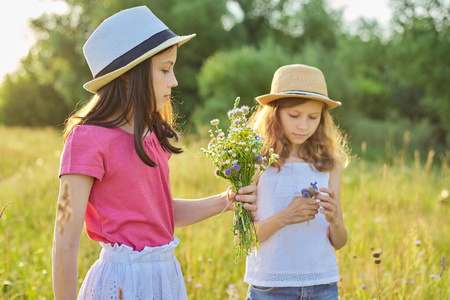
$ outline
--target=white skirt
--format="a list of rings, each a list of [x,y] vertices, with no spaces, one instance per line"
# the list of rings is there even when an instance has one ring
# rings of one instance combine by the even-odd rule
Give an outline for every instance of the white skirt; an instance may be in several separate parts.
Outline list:
[[[113,299],[119,299],[119,292],[122,296],[122,300],[135,300],[146,299],[183,300],[187,299],[187,294],[181,269],[179,263],[174,254],[174,249],[179,243],[179,239],[175,237],[173,241],[166,245],[155,247],[146,247],[140,252],[133,250],[130,246],[116,244],[113,246],[109,244],[100,243],[103,248],[97,261],[92,265],[85,278],[79,292],[78,299],[90,299],[94,300]]]

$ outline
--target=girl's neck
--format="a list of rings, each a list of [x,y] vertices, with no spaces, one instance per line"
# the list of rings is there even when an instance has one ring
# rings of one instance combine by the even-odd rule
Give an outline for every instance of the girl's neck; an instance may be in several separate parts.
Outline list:
[[[124,131],[131,134],[134,134],[134,130],[133,119],[130,115],[128,118],[128,120],[125,120],[117,127]],[[116,113],[116,114],[113,115],[110,120],[119,119],[120,115]]]
[[[288,158],[287,158],[285,162],[288,163],[305,162],[307,162],[304,159],[295,154],[294,156],[292,153],[291,153]]]
[[[134,127],[133,125],[129,123],[126,123],[118,127],[122,130],[128,133],[133,134],[134,134]],[[144,131],[144,135],[142,136],[148,136],[152,133],[149,131]]]
[[[129,123],[125,123],[118,127],[127,133],[134,134],[134,129],[133,125]]]
[[[307,162],[302,158],[304,157],[302,153],[300,145],[291,145],[291,150],[288,157],[286,158],[286,162],[290,163],[291,162]]]

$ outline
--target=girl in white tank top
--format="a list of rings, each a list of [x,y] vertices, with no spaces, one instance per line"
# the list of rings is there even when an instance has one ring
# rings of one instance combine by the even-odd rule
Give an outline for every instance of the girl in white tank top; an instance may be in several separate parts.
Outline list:
[[[261,105],[250,121],[259,135],[263,136],[266,144],[280,156],[279,161],[263,173],[259,180],[257,191],[259,226],[258,234],[259,248],[247,258],[245,280],[249,285],[247,299],[338,299],[337,283],[340,279],[335,252],[347,243],[347,231],[344,224],[340,202],[341,167],[348,162],[348,156],[345,138],[335,125],[328,111],[342,104],[328,98],[324,76],[319,69],[303,65],[288,65],[278,69],[273,77],[271,93],[255,98]],[[312,198],[306,198],[302,193],[302,189],[309,187],[311,182],[317,182],[320,191]]]

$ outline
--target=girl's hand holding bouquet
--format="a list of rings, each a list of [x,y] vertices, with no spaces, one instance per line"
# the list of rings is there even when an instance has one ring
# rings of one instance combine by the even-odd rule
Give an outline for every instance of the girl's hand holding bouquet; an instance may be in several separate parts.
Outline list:
[[[252,212],[256,212],[257,207],[254,203],[256,202],[256,194],[257,185],[254,183],[250,184],[250,185],[243,187],[238,190],[238,195],[234,191],[234,187],[230,186],[225,193],[226,193],[225,209],[234,211],[235,207],[234,202],[239,201],[243,203],[243,208],[247,210]],[[253,213],[253,221],[256,222],[259,221]]]

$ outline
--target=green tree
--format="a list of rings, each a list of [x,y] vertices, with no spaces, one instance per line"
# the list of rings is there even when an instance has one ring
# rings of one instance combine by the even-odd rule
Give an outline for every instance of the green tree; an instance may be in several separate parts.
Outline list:
[[[437,0],[420,1],[416,0],[394,1],[394,30],[389,50],[391,66],[393,74],[392,81],[394,88],[394,99],[403,112],[410,120],[417,121],[426,117],[435,127],[434,137],[439,144],[448,147],[450,143],[450,121],[448,117],[450,113],[450,86],[448,82],[450,75],[450,29],[450,6],[445,1]]]
[[[3,109],[0,112],[0,119],[2,123],[9,125],[42,126],[56,126],[60,125],[64,122],[65,116],[71,111],[65,106],[62,98],[52,86],[44,84],[40,85],[35,84],[39,79],[37,75],[33,73],[16,74],[12,75],[6,75],[0,93],[0,99],[4,99],[2,105]]]
[[[398,115],[398,111],[392,98],[392,94],[389,73],[389,65],[386,42],[382,41],[382,32],[377,22],[360,19],[354,34],[346,34],[338,42],[337,60],[344,61],[347,69],[347,79],[351,86],[346,95],[353,110],[357,111],[364,116],[373,119],[383,120],[394,118]]]
[[[255,105],[254,98],[259,95],[270,92],[270,85],[273,74],[278,67],[284,64],[295,62],[295,58],[288,54],[280,47],[273,44],[266,44],[260,50],[246,46],[238,49],[227,51],[218,52],[209,58],[202,67],[198,80],[200,96],[204,99],[204,103],[202,107],[197,110],[194,115],[194,123],[198,127],[206,123],[212,118],[226,119],[226,114],[227,110],[232,108],[234,101],[237,96],[241,97],[241,104],[251,106]]]
[[[308,0],[299,12],[298,16],[301,21],[302,33],[301,37],[305,43],[320,43],[325,49],[334,50],[337,45],[337,40],[341,37],[342,19],[341,13],[328,10],[326,0]]]

